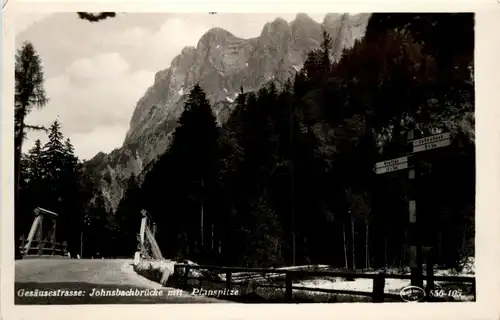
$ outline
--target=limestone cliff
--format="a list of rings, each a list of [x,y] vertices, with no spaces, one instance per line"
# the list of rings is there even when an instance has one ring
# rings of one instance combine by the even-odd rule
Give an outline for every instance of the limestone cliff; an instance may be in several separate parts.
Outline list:
[[[154,159],[166,151],[178,118],[182,111],[183,105],[189,91],[198,81],[212,103],[219,122],[224,122],[231,112],[233,102],[243,85],[244,91],[256,90],[269,81],[282,82],[294,75],[302,66],[309,51],[319,47],[321,40],[322,28],[328,31],[333,40],[333,59],[339,59],[344,48],[351,47],[356,39],[364,35],[369,14],[326,14],[323,23],[318,23],[305,14],[299,13],[291,23],[279,18],[266,24],[258,37],[250,39],[242,39],[221,28],[212,28],[202,36],[196,47],[186,47],[172,61],[169,67],[157,72],[153,83],[137,103],[123,145],[109,154],[99,153],[88,164],[101,178],[101,188],[111,208],[116,209],[122,196],[125,182],[132,174],[142,178]]]

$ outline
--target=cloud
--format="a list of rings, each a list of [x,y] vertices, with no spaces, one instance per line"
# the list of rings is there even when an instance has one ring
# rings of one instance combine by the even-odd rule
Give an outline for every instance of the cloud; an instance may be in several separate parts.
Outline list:
[[[175,17],[167,19],[157,30],[144,27],[134,26],[126,29],[112,38],[107,39],[106,46],[116,46],[120,47],[126,59],[131,65],[146,69],[157,71],[168,67],[175,56],[178,55],[185,46],[196,46],[199,40],[204,33],[210,29],[210,25],[198,22],[196,19],[190,18]],[[103,40],[95,38],[94,41],[99,42]]]
[[[101,126],[96,128],[90,132],[83,134],[75,134],[72,138],[72,143],[79,148],[79,157],[83,160],[89,160],[97,154],[100,150],[108,153],[114,149],[120,147],[122,144],[126,133],[128,129],[128,125],[114,125],[112,126]],[[96,144],[98,144],[99,148],[96,148]]]
[[[154,34],[150,41],[152,50],[156,53],[154,57],[156,63],[169,66],[171,61],[176,55],[180,54],[181,50],[186,46],[196,46],[203,34],[210,29],[210,27],[191,21],[178,18],[174,18],[166,21],[161,27],[159,31]],[[184,30],[189,30],[189,32],[181,32]]]
[[[89,23],[76,18],[75,13],[55,14],[50,20],[41,15],[26,16],[19,24],[23,24],[22,31],[31,25],[17,41],[26,40],[33,41],[42,59],[48,78],[45,85],[50,101],[43,110],[34,110],[28,117],[27,123],[48,126],[58,117],[61,122],[64,135],[72,139],[77,155],[84,158],[90,158],[99,151],[108,152],[122,145],[131,118],[137,102],[154,82],[154,74],[158,71],[169,67],[172,60],[186,46],[196,46],[200,38],[206,31],[215,26],[224,28],[240,38],[251,38],[259,35],[265,23],[275,19],[277,14],[220,14],[216,15],[198,14],[166,15],[152,14],[148,15],[128,14],[96,24]],[[36,138],[46,141],[46,134],[30,132],[23,150],[27,150]],[[280,15],[289,21],[293,19],[295,14]],[[320,15],[312,16],[318,20]]]
[[[198,40],[209,28],[198,23],[180,18],[170,18],[156,30],[139,26],[132,26],[112,35],[108,34],[105,41],[100,37],[93,37],[89,44],[93,51],[101,53],[81,58],[71,62],[61,73],[46,80],[45,89],[50,100],[46,107],[40,110],[34,110],[27,118],[27,123],[48,126],[57,118],[62,122],[62,130],[65,137],[69,137],[73,142],[76,154],[80,157],[88,159],[100,151],[108,152],[122,145],[137,102],[154,82],[154,75],[158,70],[168,67],[175,56],[187,45],[196,45]],[[26,152],[37,138],[46,141],[46,134],[38,132],[30,132],[23,148]],[[52,54],[57,54],[57,47],[53,47]],[[103,49],[115,49],[104,53]]]
[[[159,28],[149,28],[145,26],[132,26],[106,39],[106,44],[102,43],[102,37],[96,37],[93,41],[97,44],[108,46],[119,46],[127,61],[133,66],[139,66],[146,69],[158,70],[167,68],[174,57],[178,55],[185,46],[196,46],[203,34],[213,27],[220,27],[225,29],[237,36],[245,39],[256,37],[260,34],[265,23],[272,21],[279,15],[288,21],[294,20],[296,14],[284,14],[278,15],[274,14],[226,14],[210,15],[197,13],[199,14],[186,14],[169,17]],[[321,21],[325,14],[312,14],[311,17],[317,21]]]
[[[112,53],[107,53],[99,55],[91,59],[86,58],[75,61],[66,69],[66,74],[72,77],[87,79],[99,79],[119,76],[127,73],[129,68],[128,63],[121,57],[119,53],[114,52]]]
[[[108,43],[117,45],[132,46],[140,46],[144,44],[145,40],[152,36],[153,33],[150,29],[143,27],[134,26],[125,30],[120,34],[116,37],[111,39]]]
[[[52,13],[28,12],[23,12],[21,13],[17,13],[15,16],[15,25],[16,33],[20,33],[24,31],[34,25],[46,19],[52,15],[54,15]]]
[[[42,110],[35,110],[28,116],[27,123],[48,126],[57,118],[62,122],[62,130],[64,135],[73,141],[77,155],[86,158],[90,158],[100,151],[108,152],[122,144],[130,120],[136,104],[154,80],[154,72],[143,70],[131,72],[128,63],[116,52],[98,54],[91,58],[80,59],[72,63],[62,75],[47,79],[45,86],[46,92],[50,100],[48,104]],[[46,140],[43,133],[28,133],[30,141],[25,145],[25,150],[31,146],[31,142],[37,138]]]

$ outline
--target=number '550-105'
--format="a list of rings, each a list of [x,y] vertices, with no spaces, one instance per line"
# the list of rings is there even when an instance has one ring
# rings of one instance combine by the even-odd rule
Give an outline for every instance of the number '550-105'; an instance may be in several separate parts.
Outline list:
[[[461,295],[461,291],[457,290],[445,290],[441,289],[439,290],[430,290],[429,295],[432,297],[460,297]]]

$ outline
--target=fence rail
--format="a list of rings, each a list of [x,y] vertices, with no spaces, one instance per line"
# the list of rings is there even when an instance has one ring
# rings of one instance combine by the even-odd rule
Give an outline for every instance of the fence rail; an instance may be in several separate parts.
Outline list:
[[[65,255],[67,251],[67,242],[54,242],[42,240],[43,241],[36,240],[32,240],[29,248],[26,247],[27,243],[26,239],[24,237],[20,237],[19,241],[20,245],[18,247],[23,256],[30,255],[44,255],[45,253],[49,253],[49,255]]]
[[[348,272],[326,271],[286,270],[262,268],[225,267],[221,266],[183,264],[174,264],[175,273],[179,278],[184,289],[188,289],[188,279],[209,280],[212,282],[225,283],[225,287],[229,290],[235,285],[241,285],[242,283],[233,281],[233,274],[242,272],[262,275],[271,274],[285,275],[285,285],[269,284],[254,284],[258,287],[263,287],[281,289],[285,289],[285,302],[291,302],[293,297],[293,290],[311,291],[328,293],[371,297],[373,302],[384,302],[385,298],[397,300],[402,300],[399,294],[384,293],[386,279],[395,279],[412,280],[412,275],[405,275],[389,274],[382,272],[374,274]],[[353,279],[360,278],[369,279],[373,280],[373,288],[372,292],[347,290],[330,289],[294,286],[292,281],[306,277],[324,277],[347,278]],[[427,281],[426,291],[434,288],[434,281],[469,283],[472,285],[474,297],[475,295],[475,277],[451,276],[434,276],[432,268],[427,268],[428,273],[422,279]],[[207,270],[216,274],[225,273],[225,280],[209,278],[203,279],[189,276],[189,270]]]

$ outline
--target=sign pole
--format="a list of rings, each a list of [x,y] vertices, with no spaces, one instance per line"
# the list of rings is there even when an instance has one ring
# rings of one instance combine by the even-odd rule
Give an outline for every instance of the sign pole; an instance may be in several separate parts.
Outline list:
[[[423,269],[422,234],[419,227],[422,223],[417,220],[416,202],[417,190],[417,170],[418,162],[417,153],[425,151],[445,147],[451,145],[452,139],[451,134],[447,132],[442,133],[414,140],[414,130],[410,130],[407,135],[407,141],[410,145],[409,154],[401,157],[375,163],[373,170],[376,174],[383,174],[401,170],[408,169],[409,190],[408,195],[408,203],[409,223],[408,227],[409,249],[409,262],[411,270],[411,285],[423,288]]]
[[[408,173],[409,185],[409,235],[409,239],[411,278],[411,285],[423,288],[422,269],[422,248],[421,246],[422,242],[420,238],[421,234],[420,234],[417,221],[416,200],[416,172],[417,160],[414,155],[412,159],[414,163],[409,169]],[[414,130],[409,130],[407,138],[409,142],[414,139]]]

